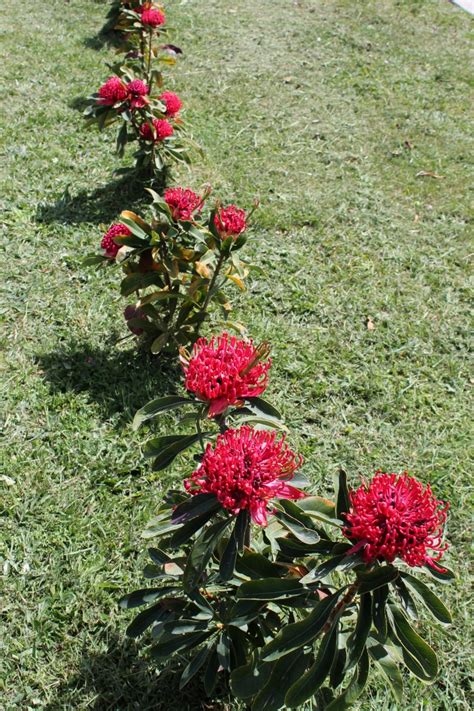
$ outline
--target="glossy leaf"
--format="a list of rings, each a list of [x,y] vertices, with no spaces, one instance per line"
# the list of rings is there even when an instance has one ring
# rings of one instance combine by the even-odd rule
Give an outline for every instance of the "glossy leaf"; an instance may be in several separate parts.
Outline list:
[[[161,449],[153,462],[153,471],[161,471],[171,464],[178,455],[196,443],[200,440],[200,433],[195,433],[197,434],[179,436],[178,440],[174,435],[172,441]],[[162,440],[165,438],[157,438],[157,440],[152,440],[150,442],[150,450],[158,440]],[[154,456],[149,451],[146,456]]]
[[[172,654],[197,646],[207,639],[213,632],[212,630],[205,632],[190,632],[186,634],[178,635],[173,639],[169,639],[159,642],[150,649],[150,654],[157,659],[165,659]]]
[[[417,634],[401,611],[394,605],[390,605],[389,608],[394,626],[394,630],[396,637],[402,646],[405,653],[403,656],[406,666],[417,676],[426,681],[433,681],[438,672],[438,667],[436,655],[428,643]]]
[[[294,650],[309,644],[314,641],[321,632],[324,626],[328,620],[339,598],[339,592],[321,600],[311,612],[301,621],[284,626],[275,639],[270,642],[262,649],[261,658],[266,661],[272,661],[286,655]]]
[[[187,562],[183,580],[185,589],[189,590],[197,585],[205,568],[211,557],[217,544],[223,535],[226,529],[234,519],[230,517],[226,519],[219,521],[202,531],[192,548]]]
[[[387,622],[386,605],[389,593],[389,589],[388,585],[380,587],[373,591],[372,598],[373,596],[373,606],[372,615],[374,624],[378,632],[384,640],[387,635]]]
[[[313,569],[302,579],[302,582],[307,583],[323,579],[335,571],[346,571],[355,567],[361,563],[360,559],[357,556],[351,555],[352,556],[340,555],[329,559],[329,560]]]
[[[349,636],[347,644],[347,656],[346,671],[350,670],[358,663],[361,656],[365,649],[366,643],[372,624],[372,602],[370,593],[365,593],[360,596],[358,616],[356,626],[352,634]]]
[[[361,695],[367,683],[369,672],[369,658],[366,650],[364,648],[356,671],[348,686],[342,694],[327,705],[325,711],[344,711],[352,706],[358,699]]]
[[[185,668],[181,676],[179,685],[179,689],[182,690],[186,685],[199,671],[207,660],[210,650],[210,646],[205,646],[197,652]]]
[[[443,624],[448,625],[452,623],[452,618],[450,612],[439,598],[431,590],[426,584],[408,573],[402,573],[403,580],[415,593],[418,597],[425,605],[436,619]]]
[[[250,581],[242,584],[237,591],[237,598],[251,600],[282,600],[301,595],[306,589],[295,579],[284,579],[269,577]]]
[[[265,400],[259,397],[252,397],[250,398],[246,398],[245,401],[248,407],[253,411],[278,420],[282,419],[281,413],[272,405]]]
[[[327,631],[322,640],[315,660],[311,667],[296,681],[286,694],[285,700],[285,704],[290,707],[297,707],[312,697],[323,683],[330,671],[337,648],[337,638],[338,630],[337,624]]]
[[[361,594],[375,590],[394,581],[398,577],[399,573],[395,567],[391,565],[385,565],[374,568],[376,569],[367,572],[363,571],[358,573],[357,577],[359,584],[359,591]]]
[[[340,520],[343,513],[348,513],[350,509],[350,503],[347,485],[347,478],[346,474],[344,470],[340,469],[339,473],[338,486],[338,490],[336,504],[336,514]]]
[[[204,686],[205,692],[207,696],[211,696],[212,693],[217,683],[219,663],[217,653],[214,647],[208,659],[204,676]]]
[[[170,612],[164,609],[161,602],[145,610],[138,614],[136,618],[129,625],[126,632],[129,637],[135,638],[139,636],[151,625],[162,620],[166,620],[169,616]]]
[[[368,646],[367,646],[369,655],[377,667],[389,683],[392,692],[397,702],[401,703],[403,699],[403,679],[396,663],[389,653],[386,647],[370,637]]]
[[[136,430],[144,423],[153,419],[158,415],[164,412],[179,408],[187,404],[193,404],[194,400],[174,395],[163,397],[151,401],[136,413],[133,422],[133,429]]]
[[[176,507],[172,514],[171,520],[176,524],[180,524],[205,513],[211,512],[220,508],[220,505],[215,495],[216,494],[202,493],[190,497]]]
[[[269,679],[273,668],[272,664],[259,663],[254,657],[249,663],[239,667],[232,672],[230,678],[230,686],[233,694],[240,699],[249,699],[257,694],[265,685]]]
[[[305,667],[307,658],[304,654],[302,649],[298,649],[290,655],[278,661],[273,665],[271,674],[266,684],[259,692],[255,698],[251,706],[251,711],[276,711],[284,706],[285,702],[285,697],[288,690],[300,676],[302,671]]]
[[[174,593],[179,589],[174,586],[167,586],[169,587],[152,588],[148,588],[137,590],[129,594],[122,597],[119,601],[119,607],[126,609],[130,609],[153,602],[165,596]]]

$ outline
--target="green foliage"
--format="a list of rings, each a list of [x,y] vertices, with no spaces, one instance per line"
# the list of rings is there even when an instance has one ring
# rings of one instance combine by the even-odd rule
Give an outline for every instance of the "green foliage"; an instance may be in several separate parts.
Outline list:
[[[158,538],[160,549],[150,549],[155,579],[160,578],[163,592],[156,588],[138,591],[122,598],[123,608],[152,603],[129,625],[128,634],[134,637],[151,628],[151,655],[167,667],[176,664],[175,653],[188,659],[180,680],[181,689],[208,663],[205,674],[208,689],[214,688],[221,673],[230,672],[230,687],[254,711],[277,711],[282,707],[297,708],[318,695],[320,709],[347,709],[362,695],[372,666],[387,679],[398,703],[403,692],[399,663],[424,682],[433,682],[438,671],[436,655],[426,641],[413,628],[399,599],[399,575],[403,577],[444,623],[450,615],[426,583],[392,565],[364,564],[357,555],[341,557],[353,559],[355,565],[339,567],[341,556],[323,552],[315,556],[312,549],[313,539],[302,540],[299,530],[288,527],[279,512],[267,530],[253,526],[250,531],[247,511],[231,517],[212,494],[200,494],[188,497],[178,492],[172,492],[147,534]],[[289,561],[283,542],[296,541],[301,547],[296,560]],[[309,515],[296,503],[288,502],[295,521],[306,521]],[[332,539],[329,547],[336,552],[340,544]],[[314,569],[323,570],[318,576],[307,575]],[[320,528],[321,536],[328,541],[327,531]],[[376,620],[385,619],[384,628]]]
[[[215,213],[211,210],[209,216],[201,215],[199,222],[174,219],[167,202],[151,189],[153,218],[149,224],[133,212],[126,210],[121,213],[120,220],[132,232],[131,236],[113,238],[117,245],[122,245],[116,259],[125,274],[119,289],[123,296],[137,295],[134,310],[138,317],[126,319],[129,329],[141,337],[153,354],[177,354],[180,348],[190,348],[197,339],[205,321],[210,318],[210,309],[215,303],[219,308],[222,319],[227,321],[231,307],[224,290],[231,281],[244,290],[244,280],[251,267],[240,260],[239,251],[245,243],[237,237],[223,240],[215,233],[213,217]],[[246,412],[241,412],[242,422],[276,422],[274,409],[255,398],[248,403]],[[85,263],[104,267],[104,260],[92,256],[86,258]],[[229,321],[229,328],[244,328]],[[206,190],[202,202],[209,195]]]

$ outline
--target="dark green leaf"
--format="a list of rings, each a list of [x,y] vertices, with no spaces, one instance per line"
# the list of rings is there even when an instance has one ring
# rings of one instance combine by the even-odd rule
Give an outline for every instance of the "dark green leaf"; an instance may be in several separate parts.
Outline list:
[[[343,513],[348,513],[350,509],[350,503],[347,485],[347,478],[346,474],[344,470],[340,469],[339,474],[339,481],[337,498],[336,507],[336,513],[338,518],[341,519]]]
[[[179,547],[186,543],[188,543],[192,536],[198,531],[209,521],[213,514],[212,510],[204,513],[190,520],[183,524],[178,524],[179,528],[173,532],[167,543],[167,547],[174,549]]]
[[[454,573],[450,570],[446,568],[442,570],[438,570],[427,564],[423,567],[437,580],[444,583],[448,583],[452,582],[455,578]]]
[[[298,622],[287,625],[280,631],[276,638],[267,644],[263,649],[261,653],[261,658],[266,661],[272,661],[281,657],[296,649],[301,648],[314,641],[321,632],[323,628],[330,616],[339,598],[340,591],[321,600],[306,618]]]
[[[219,521],[202,531],[195,542],[188,558],[184,575],[183,582],[185,589],[190,590],[197,585],[205,568],[211,557],[217,544],[223,535],[226,529],[234,519],[230,517],[226,519]]]
[[[171,464],[178,455],[199,441],[200,437],[199,433],[191,435],[186,435],[180,436],[179,440],[176,439],[162,449],[153,461],[153,471],[161,471]]]
[[[129,609],[153,602],[162,597],[174,592],[178,589],[175,586],[169,587],[152,588],[140,589],[122,597],[119,602],[120,608]]]
[[[236,602],[229,612],[228,624],[238,627],[245,627],[250,622],[258,617],[260,613],[265,607],[265,603],[263,602],[252,600],[241,600]]]
[[[159,549],[151,546],[148,550],[148,553],[153,562],[157,564],[157,565],[161,565],[170,561],[172,559],[164,552]]]
[[[108,258],[102,255],[98,255],[94,254],[95,255],[89,255],[84,258],[83,257],[82,264],[84,266],[94,266],[98,264],[102,264],[109,261]]]
[[[177,506],[172,515],[172,519],[173,523],[180,524],[205,513],[211,512],[221,507],[215,494],[204,493],[191,496],[182,503]]]
[[[220,576],[223,581],[227,581],[231,579],[234,573],[237,556],[239,549],[242,549],[245,535],[249,520],[248,513],[246,510],[241,510],[236,519],[234,528],[230,536],[221,558],[220,565]]]
[[[251,578],[276,577],[286,574],[287,570],[285,567],[277,565],[268,559],[268,557],[257,552],[246,550],[236,564],[236,568],[238,572]]]
[[[392,582],[398,577],[399,573],[395,567],[391,565],[383,565],[385,566],[380,566],[368,572],[362,571],[357,573],[357,577],[359,584],[359,591],[361,595],[366,592],[370,592],[376,589]]]
[[[315,662],[290,688],[285,697],[285,704],[290,707],[297,707],[312,697],[325,680],[330,671],[337,648],[337,641],[338,627],[336,623],[324,636],[319,647]]]
[[[303,543],[310,545],[316,543],[320,540],[320,536],[316,531],[306,527],[296,519],[286,513],[279,511],[277,511],[276,515],[278,519],[286,529],[292,533],[295,538]]]
[[[369,654],[376,666],[382,673],[387,680],[397,702],[401,703],[403,699],[403,679],[396,663],[389,653],[385,646],[379,643],[374,638],[369,638],[368,650]]]
[[[411,619],[416,620],[418,616],[416,605],[414,600],[410,592],[400,576],[394,581],[393,585],[399,596],[400,602],[402,607],[405,612]]]
[[[229,671],[230,667],[230,642],[227,634],[224,630],[219,636],[216,647],[216,651],[218,656],[219,664],[224,670]]]
[[[259,413],[278,420],[282,420],[282,417],[279,411],[272,405],[259,397],[253,397],[249,398],[245,398],[245,400],[247,407],[256,413]]]
[[[279,600],[299,596],[306,590],[295,578],[294,580],[269,577],[250,581],[242,584],[237,592],[237,599],[258,600]]]
[[[116,150],[119,157],[123,157],[124,153],[124,149],[127,142],[127,131],[128,127],[126,122],[124,122],[119,132],[118,131],[117,139]]]
[[[389,592],[388,584],[384,586],[380,587],[373,591],[373,606],[372,615],[374,624],[377,630],[383,639],[385,639],[387,635],[387,624],[386,605]]]
[[[367,683],[369,671],[369,658],[366,650],[364,649],[357,669],[350,683],[343,693],[328,705],[325,711],[343,711],[351,707],[354,702],[360,697]]]
[[[287,691],[301,675],[302,671],[306,666],[307,658],[300,648],[288,656],[272,665],[272,672],[264,687],[260,690],[253,702],[251,707],[252,711],[276,711],[284,706]]]
[[[126,632],[129,637],[135,638],[139,636],[152,624],[167,619],[170,613],[162,607],[162,603],[161,602],[139,613],[135,619],[129,625]]]
[[[394,629],[396,637],[402,646],[404,651],[404,661],[407,667],[416,675],[426,681],[433,681],[438,672],[438,667],[436,655],[427,642],[420,637],[410,625],[408,621],[401,611],[394,605],[390,605],[389,608],[394,624]]]
[[[193,401],[188,398],[173,395],[170,396],[162,397],[151,401],[136,413],[133,422],[133,429],[137,430],[143,423],[153,419],[163,412],[178,408],[186,404],[193,404]]]
[[[352,569],[361,563],[360,559],[354,555],[347,556],[345,555],[340,555],[332,558],[309,572],[302,580],[303,583],[307,583],[323,579],[335,571],[344,571]]]
[[[406,573],[401,574],[406,583],[416,594],[438,621],[446,625],[450,624],[452,622],[452,618],[450,612],[438,597],[431,590],[427,585],[410,574]]]
[[[138,272],[130,274],[123,279],[121,283],[121,292],[122,296],[127,296],[139,290],[152,285],[159,285],[161,280],[160,275],[152,271],[144,274]]]
[[[346,671],[352,669],[358,662],[365,648],[367,639],[372,625],[372,602],[370,593],[365,593],[360,596],[358,616],[356,626],[353,632],[349,637],[347,645],[347,656]]]
[[[204,686],[205,692],[208,697],[212,695],[214,689],[217,683],[218,672],[219,664],[217,653],[215,649],[211,653],[209,657],[204,676]]]
[[[258,663],[254,657],[248,664],[239,667],[233,671],[230,677],[230,686],[233,694],[240,699],[248,699],[256,695],[265,685],[269,679],[273,668],[272,664]]]
[[[179,635],[176,635],[176,638],[162,641],[150,648],[150,652],[153,657],[159,659],[165,659],[172,654],[197,646],[207,639],[213,632],[213,630],[205,632],[191,632]]]
[[[201,669],[205,662],[209,654],[210,650],[210,646],[205,646],[196,653],[189,663],[185,668],[181,676],[179,685],[179,689],[182,690],[186,685],[195,675]]]

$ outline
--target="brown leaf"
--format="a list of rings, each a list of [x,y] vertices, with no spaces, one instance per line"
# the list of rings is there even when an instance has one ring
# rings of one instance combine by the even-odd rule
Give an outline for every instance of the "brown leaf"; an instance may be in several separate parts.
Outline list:
[[[367,317],[366,326],[367,326],[367,330],[371,331],[375,330],[375,324],[371,317],[369,317],[371,316]]]
[[[206,265],[199,261],[195,262],[195,268],[198,274],[202,277],[206,279],[210,279],[211,275],[211,273],[210,269]]]

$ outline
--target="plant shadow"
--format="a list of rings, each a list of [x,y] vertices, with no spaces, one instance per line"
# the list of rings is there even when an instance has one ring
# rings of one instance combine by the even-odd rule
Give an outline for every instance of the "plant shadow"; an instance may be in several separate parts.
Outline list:
[[[96,189],[90,193],[86,190],[82,190],[76,195],[70,194],[69,185],[59,199],[51,204],[39,204],[35,218],[37,222],[49,224],[57,222],[64,224],[94,223],[109,222],[117,218],[123,209],[137,209],[146,205],[146,196],[143,178],[131,169],[126,174],[118,179]]]
[[[152,662],[139,656],[139,646],[131,640],[121,638],[117,635],[108,636],[106,641],[107,647],[106,652],[93,654],[85,651],[75,675],[58,686],[55,692],[55,698],[45,707],[46,711],[62,711],[88,707],[92,711],[222,711],[231,708],[226,704],[212,702],[206,698],[199,680],[193,681],[182,690],[179,690],[179,673],[171,671],[159,672]]]
[[[131,421],[136,411],[150,400],[159,396],[175,392],[180,378],[180,370],[176,359],[155,356],[143,350],[130,349],[121,351],[115,346],[100,348],[84,343],[73,341],[52,352],[36,355],[36,361],[39,365],[44,379],[53,393],[86,393],[90,401],[96,403],[106,419],[113,418],[117,420],[119,425],[125,425]]]

